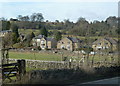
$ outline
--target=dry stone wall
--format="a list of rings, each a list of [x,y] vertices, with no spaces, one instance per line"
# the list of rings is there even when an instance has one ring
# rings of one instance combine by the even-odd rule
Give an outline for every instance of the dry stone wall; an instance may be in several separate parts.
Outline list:
[[[35,69],[33,68],[40,69],[72,69],[81,68],[83,65],[83,63],[74,62],[62,61],[48,61],[34,60],[26,60],[26,66],[27,68],[31,68]],[[93,67],[98,67],[103,66],[107,65],[105,66],[111,66],[116,64],[114,63],[110,64],[112,63],[106,63],[102,62],[100,63],[95,63],[94,62]],[[10,59],[9,61],[11,62],[12,61],[17,61],[17,59]]]
[[[72,62],[72,63],[65,61],[48,61],[34,60],[26,60],[26,67],[30,68],[43,69],[65,69],[76,68],[81,66],[81,64],[76,64],[76,62]],[[11,62],[12,61],[17,61],[17,59],[10,59],[9,61]]]

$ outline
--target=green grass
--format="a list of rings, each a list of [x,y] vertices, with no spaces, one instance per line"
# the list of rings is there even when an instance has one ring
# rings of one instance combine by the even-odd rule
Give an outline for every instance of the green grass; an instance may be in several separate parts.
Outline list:
[[[63,55],[59,54],[58,54],[50,52],[42,52],[38,53],[30,52],[14,52],[10,51],[9,53],[9,57],[15,59],[26,59],[37,60],[52,61],[61,61],[61,56]],[[72,52],[65,52],[63,56],[64,57],[68,57],[68,61],[72,56],[74,60],[75,59],[78,61],[83,57],[81,54],[77,55],[79,54],[74,54],[73,56]],[[94,56],[94,61],[104,61],[106,57],[107,61],[111,61],[111,56],[107,55],[109,56],[105,55],[102,55],[104,56],[97,54]],[[113,58],[116,60],[114,61],[118,61],[118,56],[116,55],[115,54]],[[89,57],[89,61],[92,61],[93,56],[91,54]],[[76,57],[80,57],[78,58],[74,58]]]
[[[36,36],[40,33],[40,30],[28,29],[19,29],[19,33],[25,34],[29,34],[33,32]]]
[[[38,60],[52,61],[60,61],[61,60],[61,56],[57,54],[49,53],[40,53],[26,52],[9,52],[9,57],[15,59],[25,59]]]

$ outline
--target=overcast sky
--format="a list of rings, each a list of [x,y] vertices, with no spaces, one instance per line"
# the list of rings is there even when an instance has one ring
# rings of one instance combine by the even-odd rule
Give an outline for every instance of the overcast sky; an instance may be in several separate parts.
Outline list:
[[[114,2],[111,0],[110,1],[106,0],[101,1],[99,0],[95,2],[94,0],[89,2],[86,0],[82,1],[76,0],[72,0],[68,1],[64,0],[49,0],[49,2],[46,0],[42,1],[44,0],[39,1],[39,2],[34,0],[34,2],[31,0],[24,2],[25,0],[21,2],[21,1],[18,0],[18,2],[13,2],[15,0],[11,0],[13,1],[11,3],[10,0],[9,1],[9,3],[7,0],[3,1],[0,0],[0,8],[1,14],[0,12],[0,17],[11,18],[15,18],[19,15],[31,15],[33,13],[42,13],[45,19],[46,20],[53,21],[58,20],[63,21],[65,19],[70,19],[68,20],[76,22],[79,17],[83,17],[87,19],[86,20],[90,21],[99,20],[105,20],[107,17],[112,16],[118,16],[118,4],[117,0],[114,1]]]

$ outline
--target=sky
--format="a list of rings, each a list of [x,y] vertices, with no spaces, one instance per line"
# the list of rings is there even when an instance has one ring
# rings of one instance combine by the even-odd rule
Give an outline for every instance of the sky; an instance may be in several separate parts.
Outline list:
[[[30,1],[24,0],[25,1],[21,0],[16,1],[14,0],[3,0],[5,1],[0,0],[0,17],[4,17],[8,19],[11,18],[15,18],[19,15],[23,15],[23,16],[27,15],[31,15],[33,13],[42,13],[45,20],[53,21],[57,20],[62,21],[65,19],[69,19],[71,21],[75,22],[77,21],[79,17],[83,17],[87,20],[89,21],[100,20],[98,21],[104,20],[110,16],[118,16],[118,1],[116,0],[112,1],[114,0],[88,0],[90,1],[86,0],[81,1],[79,0],[43,0],[45,1],[41,0],[37,1],[38,0],[28,0]]]

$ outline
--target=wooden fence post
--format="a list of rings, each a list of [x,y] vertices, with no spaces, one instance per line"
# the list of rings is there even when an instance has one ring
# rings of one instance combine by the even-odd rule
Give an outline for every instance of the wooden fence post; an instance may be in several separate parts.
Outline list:
[[[18,65],[19,77],[20,81],[21,79],[24,75],[26,72],[26,65],[25,60],[17,60]]]

